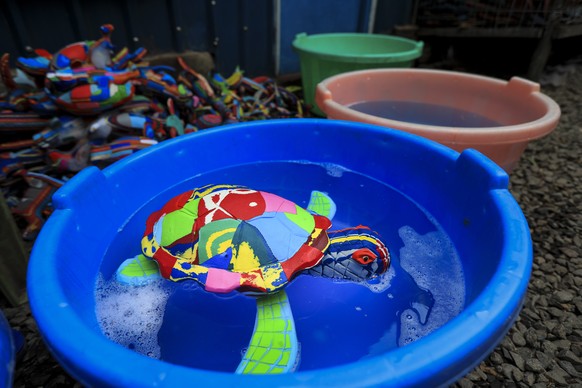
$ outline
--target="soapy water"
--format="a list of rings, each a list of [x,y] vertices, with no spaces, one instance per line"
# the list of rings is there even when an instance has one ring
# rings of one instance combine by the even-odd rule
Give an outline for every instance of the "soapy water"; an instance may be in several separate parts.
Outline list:
[[[369,355],[374,355],[387,350],[396,339],[398,347],[404,346],[429,334],[456,316],[462,310],[464,303],[464,292],[463,273],[454,248],[446,235],[439,231],[430,232],[425,235],[417,234],[411,226],[403,226],[398,232],[404,244],[400,251],[400,269],[395,265],[391,266],[387,272],[371,281],[348,284],[365,287],[375,294],[380,294],[388,299],[402,298],[398,289],[394,289],[392,282],[398,272],[403,270],[414,279],[419,288],[434,298],[434,305],[423,304],[411,299],[407,308],[395,312],[399,317],[399,321],[390,325],[383,336],[369,348]],[[158,335],[163,322],[167,302],[177,285],[162,280],[138,287],[134,287],[120,284],[114,279],[106,281],[99,275],[96,290],[96,311],[101,330],[111,340],[130,349],[153,358],[161,358],[161,352]],[[184,282],[179,288],[192,292],[201,288],[194,282]],[[367,316],[366,307],[355,305],[354,310]],[[337,284],[347,284],[347,282],[339,280],[331,280]]]
[[[429,334],[458,314],[464,306],[464,279],[459,258],[450,239],[440,228],[435,220],[411,200],[387,185],[339,166],[329,164],[321,165],[299,162],[274,162],[238,166],[198,176],[176,188],[168,195],[139,210],[125,225],[111,245],[102,268],[104,278],[108,280],[122,259],[135,254],[146,217],[173,195],[209,182],[230,182],[276,193],[306,207],[311,188],[328,192],[338,206],[332,229],[361,224],[370,225],[380,233],[391,254],[392,264],[386,273],[368,282],[357,283],[300,275],[286,287],[302,348],[300,371],[339,365],[378,355],[407,344]],[[248,347],[255,321],[256,305],[254,298],[236,292],[219,296],[205,291],[194,281],[176,282],[163,281],[134,289],[100,278],[96,294],[97,315],[102,331],[112,340],[137,352],[172,363],[202,369],[233,372],[241,359],[241,350]],[[277,177],[265,185],[264,176]],[[243,181],[232,177],[246,177]]]
[[[399,346],[403,346],[427,335],[440,327],[461,312],[465,302],[464,275],[455,249],[448,237],[441,231],[430,232],[425,235],[418,235],[411,226],[405,226],[399,229],[399,234],[405,244],[400,250],[400,263],[403,269],[411,275],[419,287],[430,291],[434,299],[434,304],[431,309],[430,316],[426,321],[422,319],[422,306],[414,306],[410,309],[403,312],[401,316],[400,327]]]
[[[371,344],[364,358],[378,355],[397,347],[405,346],[428,335],[448,322],[462,311],[465,301],[465,287],[463,270],[457,253],[450,239],[439,227],[435,220],[433,220],[437,229],[423,235],[418,233],[409,225],[399,228],[398,233],[403,244],[398,253],[392,251],[392,265],[387,272],[370,281],[356,284],[366,287],[373,292],[388,300],[387,304],[397,318],[388,324],[376,343]],[[367,316],[367,309],[357,305],[356,310]]]
[[[162,354],[158,342],[158,333],[162,323],[167,301],[172,291],[164,280],[159,280],[143,286],[134,287],[118,283],[114,278],[108,281],[104,280],[102,275],[99,275],[96,287],[96,313],[100,328],[109,339],[119,344],[149,357],[159,359]]]

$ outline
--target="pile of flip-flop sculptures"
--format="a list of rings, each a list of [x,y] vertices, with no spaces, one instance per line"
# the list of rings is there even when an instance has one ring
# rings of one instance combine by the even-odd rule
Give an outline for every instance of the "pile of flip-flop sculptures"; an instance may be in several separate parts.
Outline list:
[[[9,66],[9,54],[4,54],[0,61],[0,75],[6,90],[0,97],[0,188],[17,220],[22,223],[23,238],[33,240],[51,211],[50,197],[57,189],[77,172],[89,165],[105,166],[134,152],[170,138],[225,124],[261,119],[304,117],[307,113],[302,101],[295,95],[293,89],[281,87],[268,77],[248,78],[238,69],[226,79],[217,73],[206,77],[188,66],[184,61],[178,58],[181,70],[166,66],[151,66],[141,62],[147,51],[141,48],[132,53],[125,49],[115,50],[111,42],[112,25],[102,25],[100,40],[74,43],[53,54],[41,49],[34,50],[35,57],[17,59],[15,72]]]

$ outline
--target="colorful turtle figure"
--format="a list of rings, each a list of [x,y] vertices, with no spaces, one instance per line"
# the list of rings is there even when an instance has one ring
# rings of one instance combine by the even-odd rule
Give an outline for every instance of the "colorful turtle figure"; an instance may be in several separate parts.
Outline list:
[[[275,194],[232,185],[208,185],[174,197],[147,219],[145,232],[141,242],[142,254],[126,261],[119,267],[116,277],[119,282],[136,285],[161,277],[174,281],[195,280],[207,291],[217,293],[228,293],[236,290],[257,297],[257,314],[255,328],[248,348],[236,372],[248,374],[273,374],[293,371],[298,362],[299,348],[291,309],[284,287],[302,271],[317,276],[363,281],[385,272],[390,264],[389,252],[376,233],[362,225],[351,228],[328,232],[336,209],[333,201],[324,193],[313,190],[307,210]]]

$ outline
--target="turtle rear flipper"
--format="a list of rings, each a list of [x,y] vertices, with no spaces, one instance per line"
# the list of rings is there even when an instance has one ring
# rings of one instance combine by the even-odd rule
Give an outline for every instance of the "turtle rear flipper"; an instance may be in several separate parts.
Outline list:
[[[126,260],[119,266],[116,272],[116,278],[119,283],[135,286],[142,286],[161,278],[158,266],[156,262],[141,254]]]
[[[332,199],[325,193],[317,190],[312,191],[309,203],[307,209],[315,213],[323,216],[331,220],[334,216],[336,211],[336,205]]]
[[[255,328],[250,343],[235,373],[242,374],[278,374],[292,372],[297,368],[299,361],[299,349],[293,316],[287,295],[284,290],[257,299],[257,314]]]

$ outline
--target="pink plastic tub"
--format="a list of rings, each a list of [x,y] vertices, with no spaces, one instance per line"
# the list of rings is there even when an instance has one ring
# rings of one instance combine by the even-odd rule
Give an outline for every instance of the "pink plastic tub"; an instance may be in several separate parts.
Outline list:
[[[316,91],[316,103],[328,118],[369,123],[401,130],[431,139],[459,151],[472,147],[485,154],[508,172],[514,169],[529,141],[545,136],[556,128],[560,115],[560,109],[556,102],[541,92],[539,84],[514,76],[509,82],[493,78],[457,72],[422,69],[378,69],[344,73],[326,79],[318,84]]]

